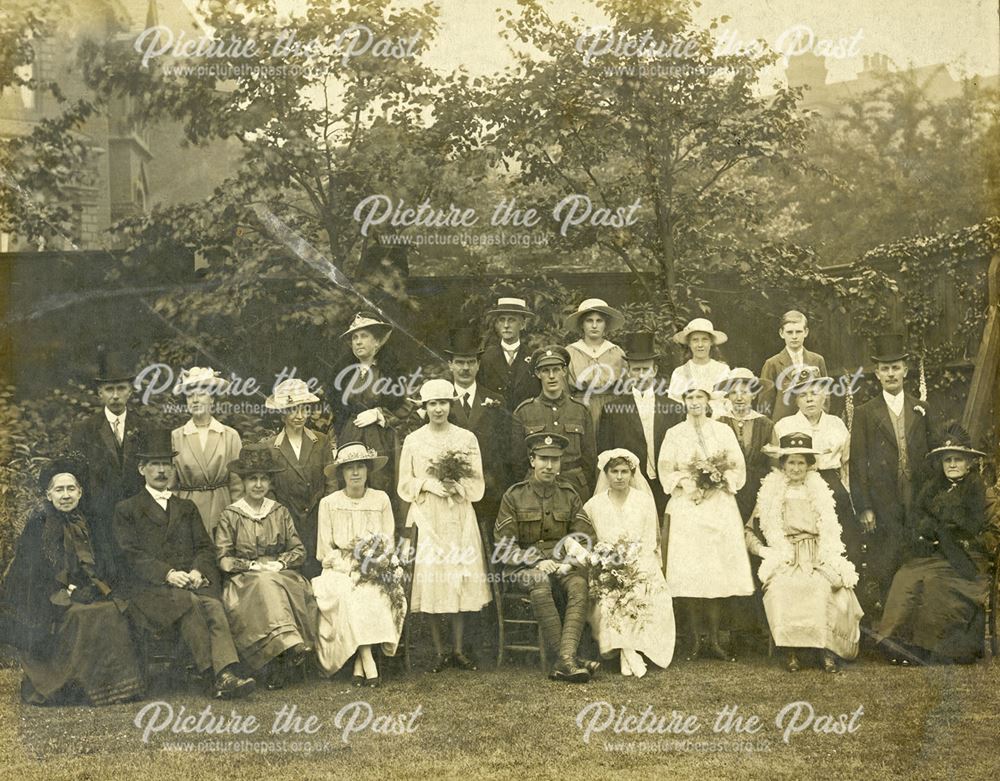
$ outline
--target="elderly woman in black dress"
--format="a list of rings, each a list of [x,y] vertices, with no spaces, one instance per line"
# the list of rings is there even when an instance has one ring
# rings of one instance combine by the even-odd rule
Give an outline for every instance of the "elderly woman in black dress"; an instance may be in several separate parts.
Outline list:
[[[56,704],[81,699],[96,706],[135,700],[143,690],[125,611],[126,604],[98,576],[87,522],[79,510],[85,467],[75,458],[60,458],[51,463],[41,472],[40,485],[46,496],[45,504],[30,516],[18,542],[13,562],[4,583],[0,636],[17,648],[23,672],[20,697],[29,704]]]
[[[908,664],[912,662],[971,662],[982,649],[984,616],[983,610],[989,586],[989,567],[996,550],[989,550],[991,536],[986,517],[986,492],[983,482],[973,468],[983,453],[973,448],[968,434],[957,423],[946,427],[939,446],[930,451],[929,457],[936,460],[934,473],[918,493],[914,508],[915,524],[911,546],[912,557],[898,570],[892,581],[876,636],[891,663]]]

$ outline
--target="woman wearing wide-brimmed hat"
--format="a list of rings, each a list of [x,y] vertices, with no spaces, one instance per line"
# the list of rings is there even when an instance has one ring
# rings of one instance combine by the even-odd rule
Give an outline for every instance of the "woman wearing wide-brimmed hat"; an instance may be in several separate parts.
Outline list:
[[[227,392],[230,384],[218,372],[206,367],[194,367],[182,370],[174,392],[184,395],[191,418],[183,425],[173,430],[171,436],[173,449],[178,452],[174,462],[177,472],[176,492],[179,497],[192,500],[198,508],[210,539],[221,513],[229,504],[241,497],[242,488],[238,477],[228,469],[228,465],[240,456],[242,445],[241,437],[236,430],[219,422],[213,415],[216,397]]]
[[[373,536],[378,536],[385,550],[394,550],[395,525],[389,497],[385,492],[369,487],[369,476],[385,467],[388,459],[360,442],[341,445],[327,472],[345,487],[325,497],[320,504],[317,554],[323,567],[322,573],[312,581],[320,613],[318,656],[321,667],[326,674],[333,674],[354,656],[353,681],[355,685],[378,686],[380,679],[372,648],[378,646],[390,657],[396,652],[406,613],[405,597],[399,596],[395,605],[385,589],[369,581],[359,579],[358,575],[364,563],[359,553]]]
[[[349,344],[352,355],[339,367],[330,387],[329,399],[334,411],[334,427],[337,442],[360,442],[388,458],[387,468],[371,475],[372,486],[391,494],[394,490],[398,444],[396,428],[409,417],[414,407],[407,397],[409,377],[401,370],[390,348],[393,328],[377,314],[363,310],[356,315],[340,337]]]
[[[761,480],[771,471],[771,461],[762,451],[763,447],[771,442],[774,426],[771,419],[753,409],[753,401],[761,392],[773,387],[771,383],[756,376],[748,368],[734,368],[715,386],[715,390],[724,395],[729,402],[729,410],[717,419],[733,428],[746,462],[746,482],[735,496],[744,521],[748,520],[754,508]]]
[[[321,398],[303,380],[292,378],[279,383],[265,402],[265,407],[280,414],[283,424],[282,431],[266,441],[276,452],[278,462],[287,468],[273,475],[273,493],[276,500],[287,508],[306,550],[306,559],[302,567],[303,576],[310,578],[319,574],[320,567],[315,555],[317,540],[316,528],[318,507],[321,498],[336,489],[335,480],[326,476],[324,470],[333,460],[332,446],[327,435],[310,429],[305,425]]]
[[[985,486],[974,468],[984,452],[973,447],[968,433],[957,423],[949,423],[928,456],[934,467],[932,475],[919,491],[914,507],[915,525],[911,532],[910,557],[896,573],[891,584],[877,635],[888,658],[894,663],[933,662],[970,662],[981,653],[984,628],[983,608],[989,586],[990,565],[997,553],[988,546],[997,538],[987,522]]]
[[[715,658],[730,660],[735,658],[719,644],[722,602],[725,597],[752,595],[754,588],[749,559],[743,538],[743,522],[734,496],[745,483],[745,460],[733,430],[726,424],[707,417],[710,401],[719,397],[710,383],[690,385],[682,394],[687,419],[666,431],[658,458],[657,473],[664,491],[668,496],[669,532],[667,542],[666,578],[669,592],[676,599],[684,599],[692,633],[692,644],[686,658],[696,658],[702,651],[701,634],[707,623],[708,645],[705,651]]]
[[[619,330],[624,324],[625,319],[622,313],[610,306],[603,299],[592,298],[582,301],[576,311],[564,318],[564,330],[582,334],[581,338],[565,347],[569,354],[568,381],[571,394],[580,397],[589,407],[596,427],[604,403],[613,392],[615,384],[625,370],[624,352],[619,346],[606,338],[606,334]]]
[[[290,668],[301,665],[311,654],[316,643],[317,609],[308,581],[298,572],[305,559],[305,550],[288,510],[269,496],[274,476],[288,468],[278,462],[275,449],[264,442],[245,446],[239,458],[228,465],[241,479],[246,494],[222,512],[214,534],[219,569],[226,577],[222,600],[241,661],[253,672],[265,670],[268,689],[283,687]]]
[[[715,328],[711,321],[705,318],[694,318],[682,329],[671,337],[672,342],[687,347],[690,357],[686,362],[674,369],[670,380],[668,396],[676,401],[681,401],[686,389],[698,386],[712,387],[726,378],[730,369],[728,365],[711,357],[713,347],[723,344],[728,340],[727,334]],[[724,408],[724,400],[717,400],[717,406]]]
[[[780,469],[765,477],[759,493],[757,510],[763,542],[748,524],[746,534],[747,549],[763,559],[758,572],[764,589],[764,606],[775,645],[787,651],[787,670],[794,672],[800,668],[799,652],[803,649],[820,650],[824,671],[837,672],[838,658],[853,659],[857,654],[863,612],[854,591],[859,575],[846,556],[831,489],[815,469],[818,454],[808,433],[795,432],[782,436],[778,444],[765,446],[765,452],[778,460]]]
[[[24,675],[21,685],[21,700],[31,704],[61,704],[81,695],[84,702],[94,705],[121,703],[138,697],[143,689],[125,611],[127,604],[101,579],[96,568],[88,523],[78,508],[85,482],[86,466],[76,455],[55,459],[43,468],[39,483],[45,495],[44,505],[29,516],[16,547],[13,561],[4,581],[4,593],[0,608],[0,637],[16,648]]]
[[[405,438],[400,459],[398,492],[401,499],[410,504],[405,526],[417,528],[413,586],[411,592],[411,611],[432,614],[431,633],[438,658],[433,670],[439,671],[450,665],[476,670],[475,662],[465,655],[463,647],[464,613],[477,612],[491,601],[482,542],[473,503],[481,499],[485,489],[479,445],[474,433],[449,422],[448,416],[456,395],[454,385],[447,380],[435,379],[424,383],[420,390],[420,403],[426,413],[428,422]],[[450,616],[453,653],[445,654],[438,617]]]

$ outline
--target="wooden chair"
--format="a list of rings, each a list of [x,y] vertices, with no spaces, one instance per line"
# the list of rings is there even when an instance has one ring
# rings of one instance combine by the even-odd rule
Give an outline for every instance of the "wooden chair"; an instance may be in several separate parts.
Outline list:
[[[998,608],[1000,608],[1000,549],[998,549],[994,558],[990,578],[990,585],[984,607],[985,619],[983,653],[982,658],[984,663],[991,664],[1000,651],[1000,637],[997,636],[1000,629],[1000,616],[998,616]]]
[[[495,584],[498,616],[498,638],[497,667],[502,666],[506,652],[519,653],[537,653],[542,670],[548,670],[548,661],[540,627],[534,617],[529,595],[505,579]]]

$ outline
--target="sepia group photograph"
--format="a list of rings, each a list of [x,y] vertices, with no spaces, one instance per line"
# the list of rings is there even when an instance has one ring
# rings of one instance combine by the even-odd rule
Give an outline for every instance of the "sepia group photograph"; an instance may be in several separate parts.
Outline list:
[[[17,779],[790,779],[995,779],[1000,722],[1000,4],[994,0],[365,0],[0,0],[0,768]]]

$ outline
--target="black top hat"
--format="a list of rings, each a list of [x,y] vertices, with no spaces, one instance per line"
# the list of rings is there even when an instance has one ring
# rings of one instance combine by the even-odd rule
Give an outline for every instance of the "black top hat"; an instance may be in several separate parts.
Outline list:
[[[910,355],[905,346],[905,337],[901,334],[895,333],[893,334],[883,334],[875,337],[874,346],[872,353],[872,360],[876,362],[890,363],[907,359]]]
[[[47,491],[50,482],[56,475],[66,473],[72,474],[82,488],[86,480],[88,472],[85,456],[77,450],[57,457],[51,460],[41,468],[39,479],[39,484],[42,491]]]
[[[141,438],[137,450],[138,459],[171,459],[178,454],[172,447],[171,431],[166,429],[153,429],[146,432]]]
[[[654,334],[650,332],[625,333],[620,341],[624,351],[626,360],[631,361],[656,359],[659,355],[655,349],[654,338]]]
[[[267,443],[248,444],[242,448],[239,458],[228,463],[228,470],[242,476],[259,473],[277,473],[285,469],[276,459],[273,447]]]
[[[451,331],[449,345],[441,351],[452,357],[465,357],[480,356],[484,351],[480,346],[480,342],[478,334],[476,330],[471,328],[462,328]]]
[[[136,376],[134,368],[123,359],[122,355],[115,351],[109,351],[102,347],[98,347],[97,370],[94,380],[97,384],[132,382]]]

